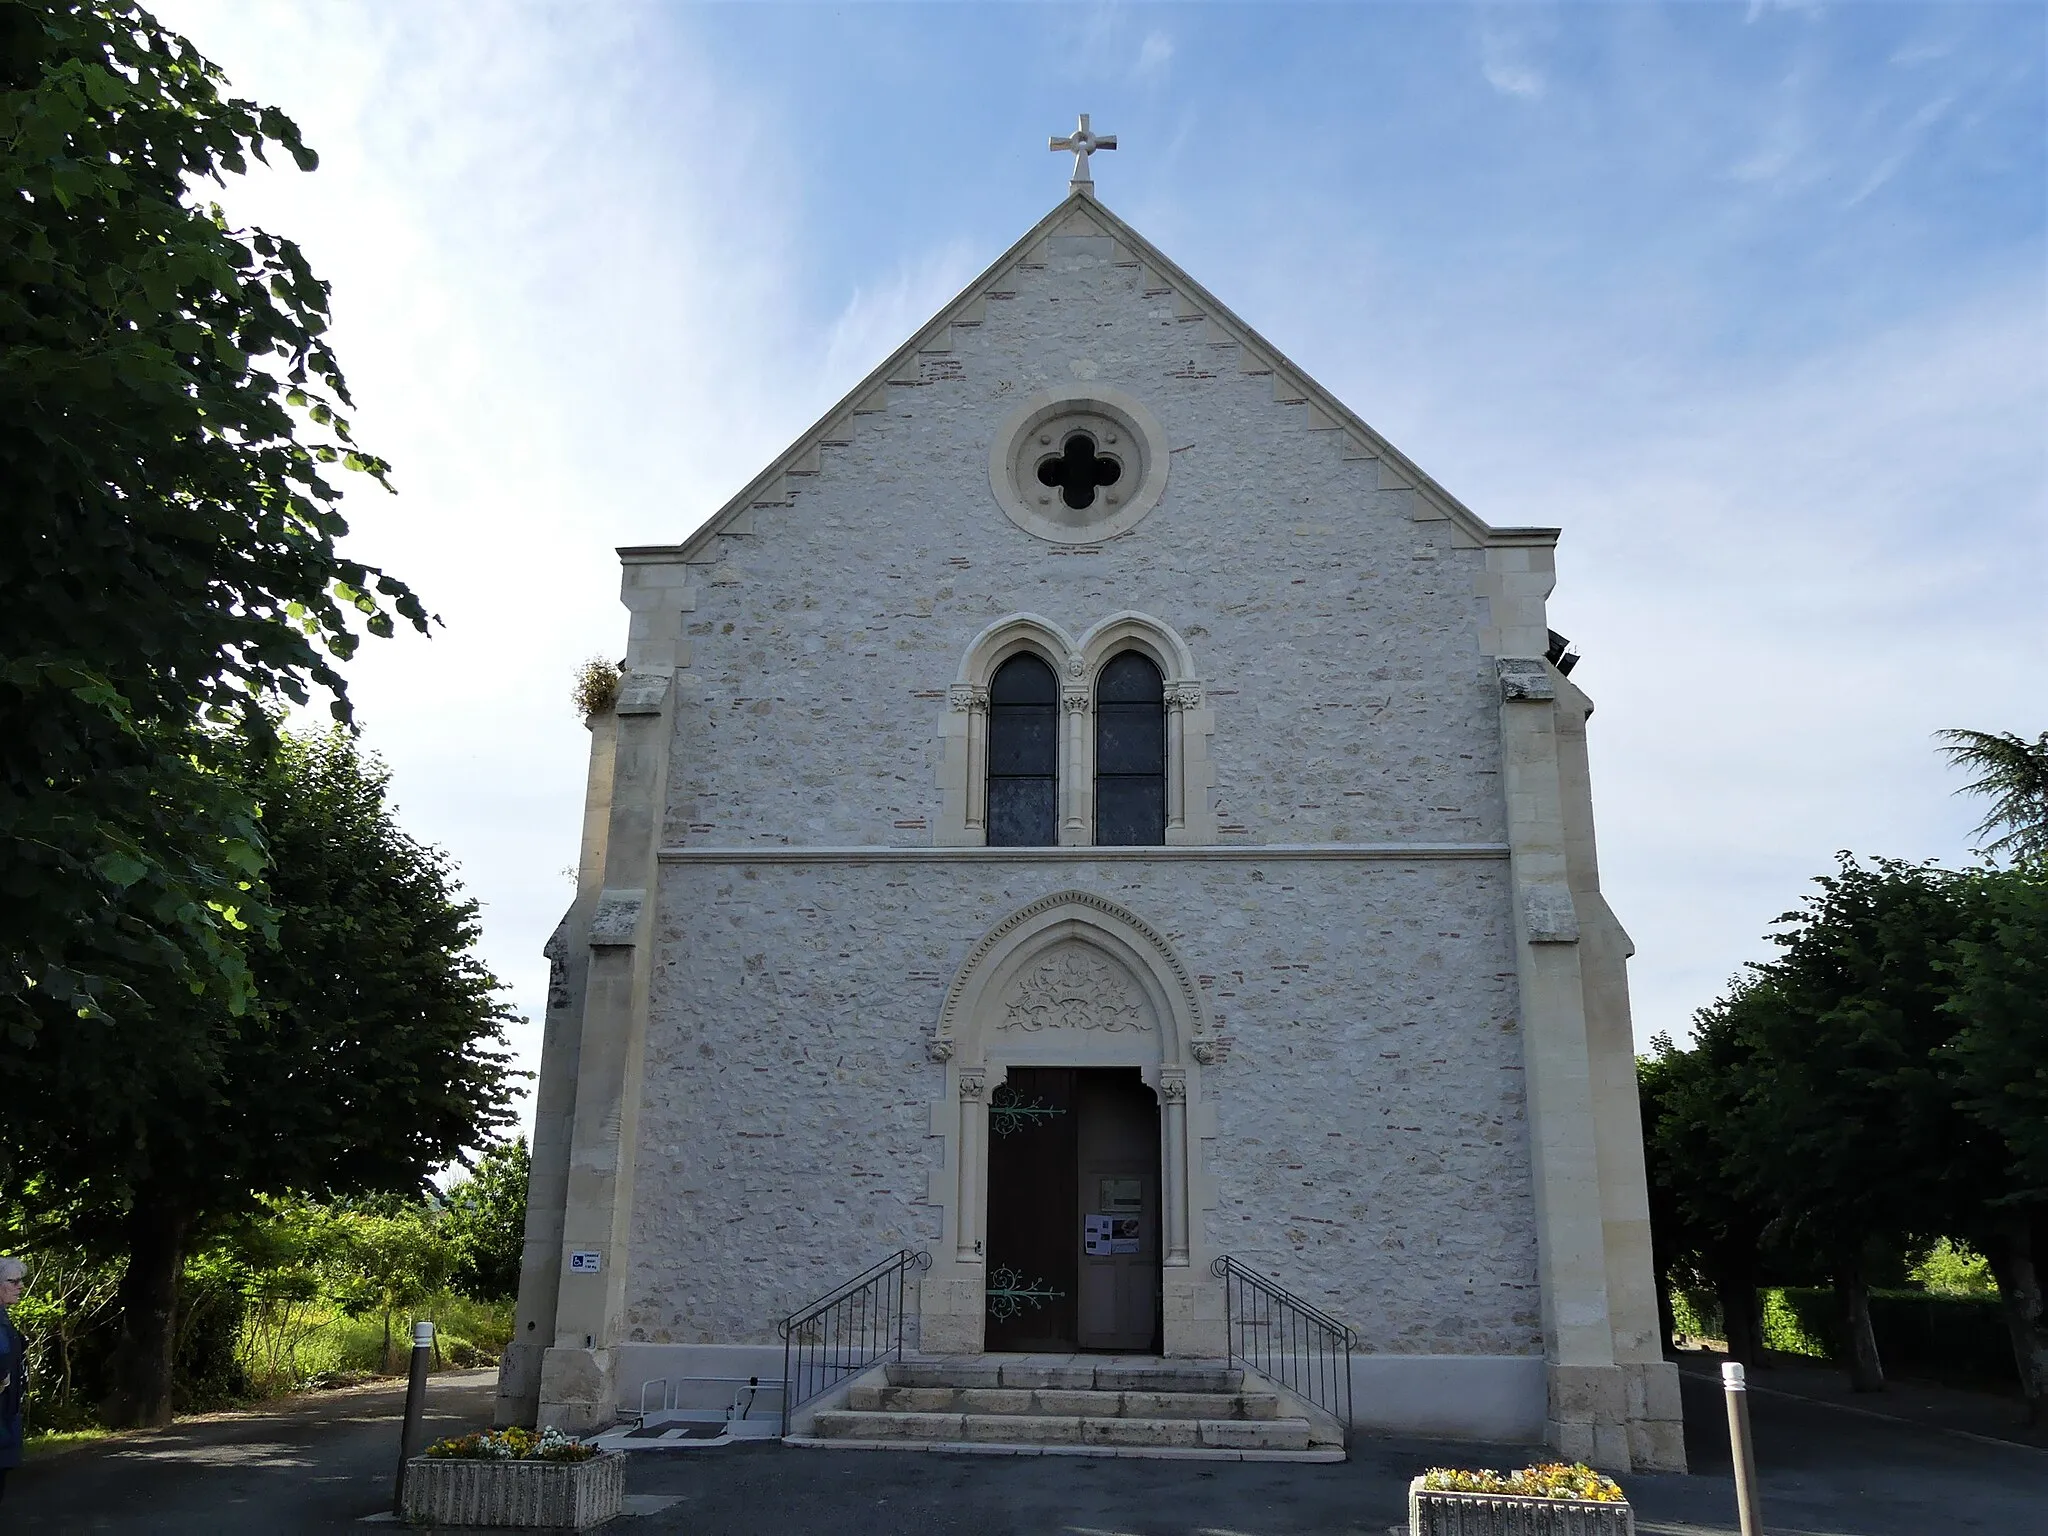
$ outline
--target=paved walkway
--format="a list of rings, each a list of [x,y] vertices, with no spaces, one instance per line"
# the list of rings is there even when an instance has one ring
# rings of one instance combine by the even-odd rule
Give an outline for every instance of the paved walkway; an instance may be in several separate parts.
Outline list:
[[[637,1454],[628,1465],[629,1494],[672,1496],[674,1504],[616,1527],[616,1536],[1285,1536],[1382,1536],[1405,1519],[1406,1481],[1430,1463],[1516,1465],[1541,1454],[1532,1449],[1362,1437],[1345,1465],[1306,1466],[796,1450],[773,1444]],[[402,1390],[379,1386],[318,1397],[262,1414],[194,1421],[62,1456],[19,1472],[0,1511],[0,1531],[197,1536],[245,1532],[375,1532],[358,1521],[387,1500]],[[1768,1531],[1774,1536],[2048,1536],[2048,1452],[1847,1413],[1827,1403],[1760,1393],[1753,1402]],[[1736,1528],[1720,1394],[1716,1383],[1694,1372],[1682,1382],[1695,1475],[1627,1477],[1642,1536],[1733,1536]],[[482,1424],[490,1410],[490,1372],[434,1379],[434,1433]]]
[[[1794,1355],[1772,1354],[1769,1368],[1749,1371],[1749,1385],[1758,1396],[1782,1395],[1832,1404],[1857,1414],[1889,1418],[2048,1450],[2048,1426],[2028,1427],[2024,1404],[2016,1389],[2010,1395],[1981,1391],[1970,1391],[1923,1382],[1893,1379],[1882,1393],[1858,1394],[1849,1386],[1846,1371]],[[1723,1353],[1686,1350],[1676,1357],[1681,1369],[1718,1382]]]
[[[5,1501],[0,1503],[0,1533],[118,1533],[122,1536],[211,1536],[351,1530],[363,1536],[380,1528],[356,1524],[357,1517],[390,1505],[404,1392],[402,1381],[308,1395],[256,1413],[210,1415],[180,1420],[169,1428],[116,1437],[28,1462],[9,1477]],[[430,1379],[427,1435],[437,1437],[489,1424],[495,1394],[496,1370],[437,1375]]]

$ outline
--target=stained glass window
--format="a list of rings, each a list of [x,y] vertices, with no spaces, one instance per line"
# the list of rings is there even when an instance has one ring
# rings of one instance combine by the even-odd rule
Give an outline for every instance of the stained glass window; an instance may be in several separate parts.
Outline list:
[[[1095,843],[1099,845],[1159,845],[1164,843],[1166,740],[1163,678],[1152,660],[1136,652],[1124,652],[1111,659],[1098,676],[1096,695]]]
[[[1038,656],[1016,655],[997,669],[990,684],[988,718],[987,844],[991,846],[1050,846],[1057,843],[1058,683],[1052,668]]]

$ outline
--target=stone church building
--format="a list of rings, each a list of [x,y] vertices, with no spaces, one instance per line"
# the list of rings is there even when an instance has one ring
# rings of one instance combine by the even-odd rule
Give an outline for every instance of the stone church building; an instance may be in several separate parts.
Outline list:
[[[1545,619],[1558,529],[1493,526],[1467,508],[1094,196],[1084,119],[1070,194],[683,544],[622,549],[627,661],[615,710],[594,719],[577,897],[553,940],[518,1336],[502,1367],[500,1418],[586,1429],[612,1423],[653,1377],[780,1375],[779,1319],[898,1249],[932,1256],[907,1287],[907,1346],[920,1357],[1015,1352],[1225,1358],[1225,1256],[1352,1327],[1351,1420],[1360,1427],[1537,1442],[1617,1470],[1683,1467],[1676,1375],[1660,1353],[1625,968],[1632,946],[1599,892],[1582,694]]]

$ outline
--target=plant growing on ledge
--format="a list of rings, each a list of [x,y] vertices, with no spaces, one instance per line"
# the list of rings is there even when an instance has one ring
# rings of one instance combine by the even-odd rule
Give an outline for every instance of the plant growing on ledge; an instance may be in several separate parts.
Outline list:
[[[586,723],[612,710],[616,704],[624,671],[623,665],[594,655],[580,665],[576,673],[572,689],[572,701]]]

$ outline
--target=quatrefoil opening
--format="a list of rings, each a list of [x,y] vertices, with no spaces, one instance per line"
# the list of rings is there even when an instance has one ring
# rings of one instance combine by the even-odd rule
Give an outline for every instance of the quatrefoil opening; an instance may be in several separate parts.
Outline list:
[[[991,442],[990,479],[997,501],[1013,522],[1038,538],[1071,545],[1098,543],[1124,534],[1157,505],[1166,486],[1168,458],[1163,432],[1156,418],[1141,402],[1121,391],[1094,384],[1086,395],[1044,391],[1018,404]]]
[[[1098,489],[1116,485],[1122,479],[1122,465],[1116,458],[1099,453],[1095,437],[1084,431],[1076,431],[1067,436],[1060,452],[1042,459],[1036,471],[1039,484],[1057,489],[1066,506],[1077,511],[1093,506]]]

